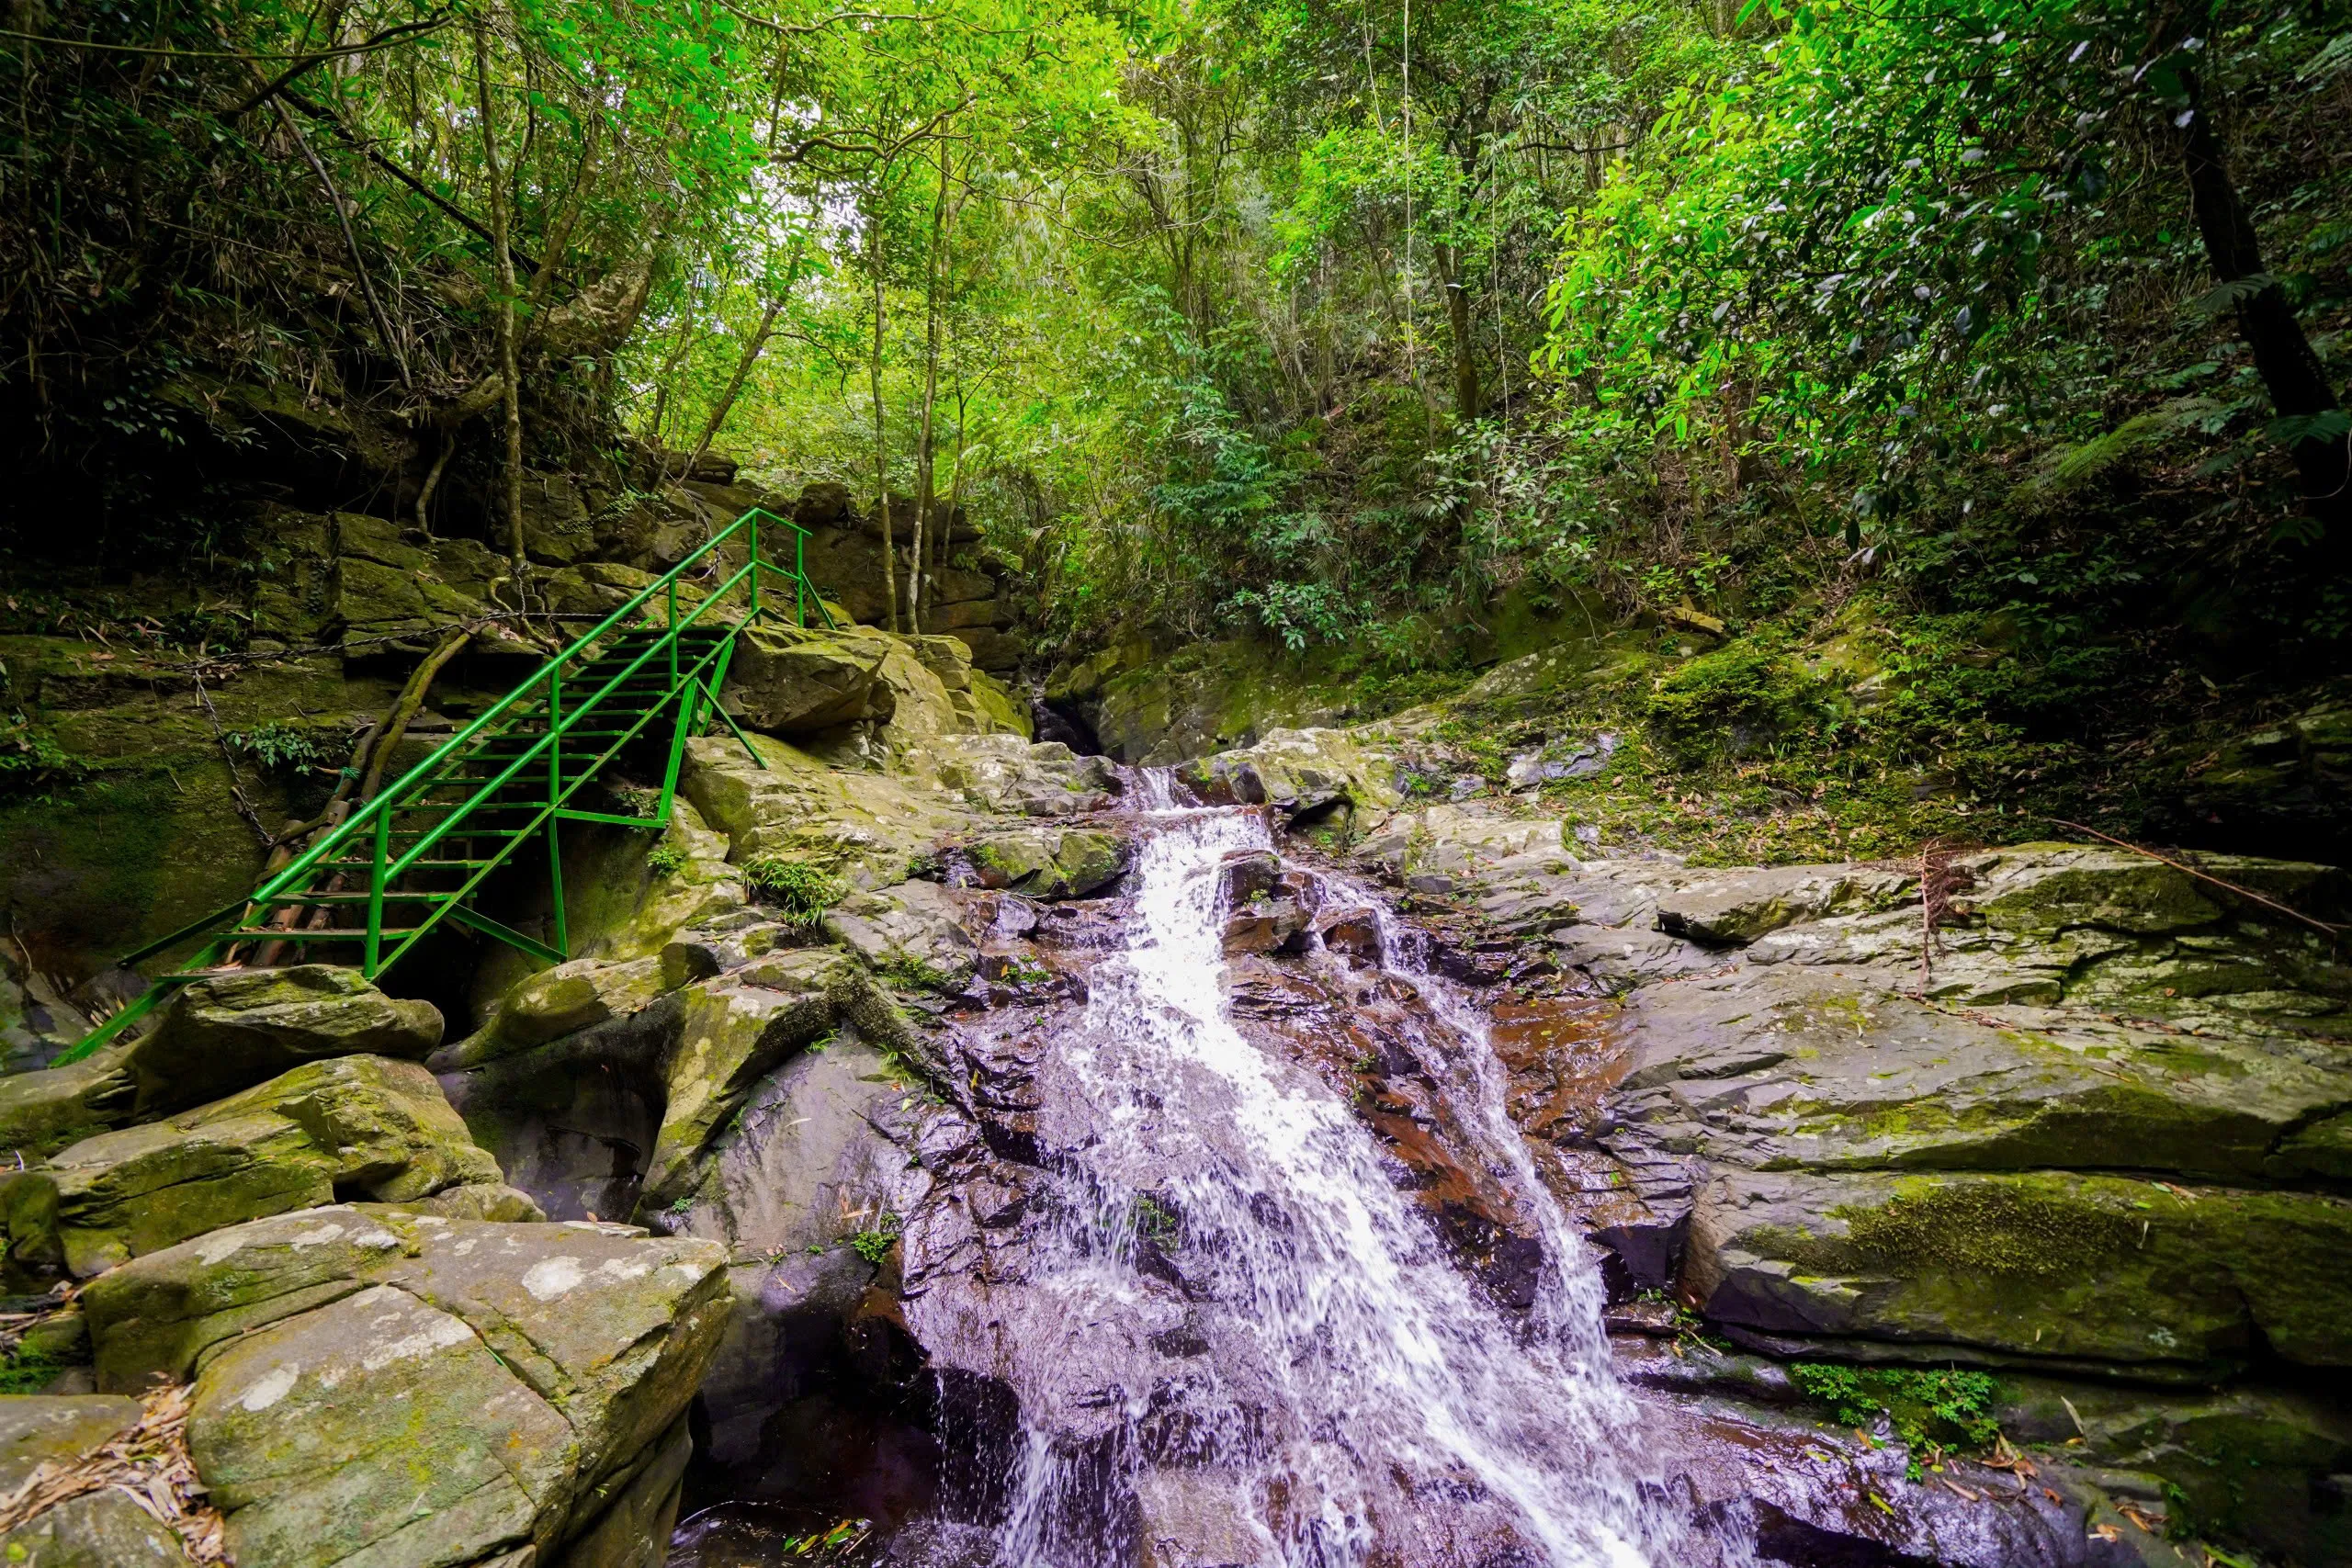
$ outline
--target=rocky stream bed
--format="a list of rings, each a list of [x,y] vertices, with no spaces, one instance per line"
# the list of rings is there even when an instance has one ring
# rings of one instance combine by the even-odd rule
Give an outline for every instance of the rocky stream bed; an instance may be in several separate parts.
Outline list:
[[[0,1549],[8,1562],[416,1568],[728,1568],[811,1561],[978,1568],[1928,1564],[1977,1568],[2351,1562],[2352,964],[2300,915],[2341,918],[2344,878],[2320,866],[2041,844],[1887,863],[1722,869],[1611,852],[1508,794],[1435,804],[1418,792],[1412,727],[1273,732],[1249,748],[1150,773],[1029,740],[952,648],[782,635],[741,667],[728,701],[765,733],[695,741],[660,855],[627,829],[571,848],[573,961],[533,973],[495,956],[422,983],[445,1007],[317,966],[231,974],[192,985],[151,1030],[82,1064],[0,1077],[11,1387],[0,1405]],[[765,856],[820,870],[838,897],[797,908],[751,896],[743,867]]]

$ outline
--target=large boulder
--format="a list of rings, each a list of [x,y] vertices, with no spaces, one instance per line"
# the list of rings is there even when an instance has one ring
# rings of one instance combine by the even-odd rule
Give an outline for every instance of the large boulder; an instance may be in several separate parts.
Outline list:
[[[729,1330],[699,1393],[711,1425],[703,1459],[722,1475],[728,1495],[741,1497],[808,1495],[837,1460],[830,1448],[812,1449],[802,1435],[821,1414],[861,1332],[876,1332],[896,1306],[876,1291],[877,1263],[867,1256],[890,1236],[922,1178],[898,1137],[911,1090],[880,1049],[846,1032],[821,1049],[795,1053],[759,1081],[717,1142],[704,1179],[669,1222],[676,1233],[706,1236],[729,1246],[736,1305]]]
[[[191,982],[172,1000],[160,1025],[137,1043],[130,1059],[139,1082],[138,1114],[151,1117],[231,1094],[309,1061],[356,1054],[420,1061],[440,1043],[444,1021],[431,1002],[391,998],[354,971],[322,964],[221,974]]]
[[[1384,755],[1367,750],[1347,732],[1332,729],[1272,729],[1252,745],[1184,765],[1180,774],[1204,799],[1272,807],[1289,819],[1311,818],[1338,807],[1388,807],[1400,799],[1389,778],[1394,768]]]
[[[650,1239],[630,1227],[581,1224],[498,1224],[420,1217],[365,1205],[320,1208],[237,1226],[136,1260],[96,1280],[86,1293],[102,1384],[112,1389],[195,1376],[187,1441],[200,1478],[227,1518],[226,1546],[242,1568],[352,1564],[452,1568],[536,1551],[539,1561],[653,1567],[674,1511],[684,1413],[723,1330],[728,1306],[724,1249],[704,1240]],[[616,1508],[637,1544],[621,1555],[612,1525]]]
[[[10,1258],[29,1266],[60,1263],[79,1278],[223,1226],[353,1194],[390,1201],[422,1200],[462,1185],[497,1185],[503,1179],[494,1158],[473,1144],[431,1075],[415,1064],[369,1056],[344,1056],[306,1065],[237,1096],[163,1121],[101,1134],[61,1151],[49,1164],[17,1179],[8,1190]]]
[[[37,1160],[70,1144],[128,1121],[132,1115],[138,1091],[131,1062],[134,1045],[124,1042],[106,1047],[80,1062],[62,1066],[0,1076],[0,1146],[28,1161]]]
[[[431,1066],[441,1071],[464,1068],[641,1011],[669,988],[659,955],[617,963],[597,958],[574,959],[533,975],[506,993],[482,1030],[434,1056]]]
[[[747,629],[738,639],[720,701],[741,725],[780,736],[821,731],[857,721],[890,719],[896,705],[896,691],[881,677],[889,649],[871,635],[758,626]]]
[[[1115,833],[1086,829],[1023,828],[986,834],[970,845],[969,859],[982,885],[993,889],[1008,889],[1045,900],[1084,897],[1108,887],[1125,873],[1133,860],[1132,844]]]
[[[1826,1335],[1932,1348],[1930,1358],[2021,1359],[2198,1373],[2246,1361],[2263,1347],[2288,1361],[2329,1368],[2352,1365],[2352,1282],[2340,1262],[2352,1247],[2352,1201],[2312,1193],[2190,1187],[2143,1178],[2045,1171],[1892,1176],[1727,1171],[1702,1188],[1691,1219],[1682,1288],[1717,1323],[1804,1344]]]

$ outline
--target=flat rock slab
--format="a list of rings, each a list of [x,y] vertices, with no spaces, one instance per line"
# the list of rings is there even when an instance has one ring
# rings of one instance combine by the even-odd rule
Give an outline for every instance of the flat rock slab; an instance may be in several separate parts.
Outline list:
[[[432,1075],[413,1062],[355,1055],[311,1063],[236,1096],[168,1119],[100,1134],[62,1150],[47,1167],[11,1185],[10,1250],[21,1259],[45,1244],[38,1226],[26,1224],[18,1188],[39,1180],[54,1191],[53,1235],[68,1270],[82,1278],[225,1225],[331,1201],[342,1190],[391,1202],[418,1200],[461,1184],[497,1184],[503,1179],[492,1156],[474,1145]]]
[[[108,1488],[64,1500],[0,1537],[0,1560],[12,1568],[192,1568],[192,1562],[175,1532],[152,1517],[122,1491]]]
[[[118,1393],[68,1396],[0,1395],[0,1497],[14,1492],[44,1461],[73,1461],[138,1422],[141,1411],[137,1400]]]
[[[86,1292],[102,1383],[112,1389],[198,1374],[187,1433],[199,1474],[228,1517],[228,1545],[242,1568],[454,1568],[528,1546],[546,1555],[597,1521],[662,1454],[723,1332],[729,1305],[724,1248],[690,1238],[649,1238],[632,1227],[580,1223],[509,1224],[413,1215],[380,1206],[331,1206],[239,1225],[136,1260],[105,1275]]]

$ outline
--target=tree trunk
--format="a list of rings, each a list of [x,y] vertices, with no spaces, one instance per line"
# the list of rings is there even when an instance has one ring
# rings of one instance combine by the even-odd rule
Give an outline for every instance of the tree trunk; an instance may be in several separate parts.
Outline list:
[[[881,181],[876,180],[875,202],[869,206],[866,239],[873,289],[874,319],[869,367],[876,476],[876,503],[882,547],[882,569],[888,614],[888,629],[896,634],[900,628],[888,491],[885,421],[882,388],[882,364],[885,325],[884,274],[880,214],[877,209]]]
[[[2252,284],[2236,302],[2235,316],[2278,415],[2307,418],[2339,409],[2338,400],[2279,283],[2265,270],[2255,229],[2231,175],[2198,79],[2185,68],[2179,73],[2191,103],[2184,143],[2185,170],[2195,215],[2213,274],[2222,284]],[[2346,434],[2306,435],[2290,447],[2300,475],[2306,510],[2325,530],[2320,548],[2338,571],[2352,562],[2352,510],[2346,504],[2347,480],[2352,478],[2352,455]]]
[[[1461,274],[1461,254],[1458,246],[1448,244],[1436,247],[1446,295],[1453,353],[1453,372],[1455,416],[1458,423],[1466,423],[1479,417],[1482,397],[1471,318],[1470,298]]]
[[[916,510],[911,524],[911,568],[907,592],[908,630],[920,635],[925,572],[925,533],[933,504],[935,455],[935,418],[940,346],[940,254],[945,231],[950,151],[944,142],[939,149],[938,186],[934,200],[932,234],[925,272],[925,366],[917,448]]]
[[[473,25],[477,95],[487,185],[491,195],[491,221],[497,290],[496,338],[503,390],[505,447],[503,501],[518,608],[526,563],[522,509],[522,430],[519,408],[519,378],[515,337],[515,276],[510,243],[510,191],[499,158],[492,95],[491,89],[487,28],[479,20]]]
[[[767,304],[759,326],[746,344],[724,394],[714,406],[685,468],[690,474],[707,451],[739,396],[754,364],[772,335],[785,300],[781,298]]]
[[[647,427],[646,437],[658,451],[662,444],[662,428],[669,404],[672,382],[679,372],[694,341],[695,301],[689,289],[685,311],[681,322],[679,340],[665,357],[657,379],[655,399]]]

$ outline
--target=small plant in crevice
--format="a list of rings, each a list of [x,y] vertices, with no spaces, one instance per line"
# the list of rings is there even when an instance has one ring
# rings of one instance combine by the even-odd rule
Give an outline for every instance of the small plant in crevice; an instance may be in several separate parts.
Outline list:
[[[1148,1193],[1136,1195],[1131,1209],[1131,1216],[1136,1238],[1149,1243],[1164,1251],[1173,1249],[1181,1244],[1182,1233],[1182,1216],[1163,1201]]]
[[[886,1210],[881,1215],[875,1228],[856,1232],[847,1238],[850,1246],[863,1259],[872,1265],[880,1266],[902,1235],[903,1227],[899,1216]]]
[[[667,843],[656,844],[648,853],[646,863],[649,871],[656,877],[665,877],[676,874],[689,863],[691,858],[682,848]]]
[[[49,735],[34,730],[21,713],[0,722],[0,797],[40,795],[45,799],[51,791],[82,782],[90,773],[88,765],[59,746]]]
[[[270,721],[249,730],[230,732],[224,738],[231,748],[252,757],[266,770],[300,772],[323,764],[327,757],[306,733],[278,721]]]
[[[840,879],[809,862],[773,854],[759,856],[746,862],[740,868],[747,898],[776,908],[788,922],[814,926],[827,909],[845,897],[847,890]]]
[[[658,825],[662,795],[660,790],[651,786],[619,781],[608,784],[608,792],[616,809],[616,814],[640,819],[650,826]]]
[[[1993,1416],[1999,1386],[1990,1374],[1956,1370],[1916,1370],[1796,1362],[1789,1368],[1792,1378],[1810,1398],[1830,1408],[1840,1425],[1864,1428],[1883,1415],[1909,1452],[1906,1474],[1914,1482],[1923,1479],[1921,1456],[1949,1449],[1970,1452],[1992,1447],[2001,1436]]]
[[[0,1357],[0,1395],[22,1395],[38,1393],[64,1370],[65,1363],[43,1350],[20,1346]]]

